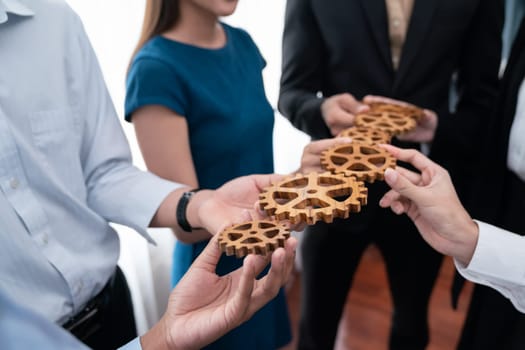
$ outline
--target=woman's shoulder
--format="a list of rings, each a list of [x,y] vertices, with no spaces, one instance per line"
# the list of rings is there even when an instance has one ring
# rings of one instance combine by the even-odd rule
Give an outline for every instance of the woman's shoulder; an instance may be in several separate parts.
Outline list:
[[[235,27],[226,23],[222,22],[221,23],[229,38],[234,39],[232,40],[248,43],[251,45],[255,45],[254,41],[249,33],[244,29],[239,27]]]
[[[159,36],[155,36],[147,41],[139,51],[135,54],[135,60],[142,59],[150,59],[163,60],[170,55],[168,51],[172,49],[167,46],[163,37]]]

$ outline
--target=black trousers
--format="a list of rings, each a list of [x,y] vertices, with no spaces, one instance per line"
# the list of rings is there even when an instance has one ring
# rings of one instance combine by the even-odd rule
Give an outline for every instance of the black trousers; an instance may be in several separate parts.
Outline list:
[[[459,350],[521,350],[525,349],[525,315],[517,310],[508,299],[496,291],[488,287],[480,285],[475,285],[463,330],[458,346]],[[503,201],[501,208],[494,208],[501,213],[496,225],[519,234],[525,234],[525,183],[509,171],[505,177],[505,183]]]
[[[380,198],[387,190],[386,185],[382,182],[367,185],[369,192],[368,203],[360,213],[350,214],[349,218],[344,220],[338,219],[331,224],[319,223],[306,229],[301,247],[303,270],[301,280],[301,312],[299,328],[299,350],[326,350],[333,349],[338,326],[353,277],[363,253],[369,244],[375,243],[382,254],[385,262],[394,308],[389,344],[391,349],[407,350],[414,349],[424,349],[428,342],[428,303],[442,260],[442,255],[438,254],[425,243],[410,220],[405,215],[397,216],[388,209],[381,209],[378,204]]]
[[[92,349],[115,349],[126,344],[137,336],[132,303],[130,292],[124,275],[118,266],[115,272],[101,292],[89,302],[85,308],[74,317],[62,326],[68,330],[76,337]]]

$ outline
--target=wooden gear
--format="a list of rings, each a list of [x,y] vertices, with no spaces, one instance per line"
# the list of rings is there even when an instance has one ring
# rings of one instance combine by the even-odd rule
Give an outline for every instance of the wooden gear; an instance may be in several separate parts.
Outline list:
[[[284,241],[290,237],[290,229],[284,224],[272,221],[264,220],[255,220],[233,225],[225,229],[219,234],[218,243],[221,250],[229,256],[234,255],[240,258],[251,253],[253,254],[266,255],[274,251],[280,247],[284,247]]]
[[[374,112],[390,112],[404,115],[404,116],[412,118],[416,120],[420,120],[424,115],[424,110],[416,106],[412,105],[402,105],[390,103],[375,102],[368,104],[370,110]]]
[[[321,155],[321,165],[326,169],[335,174],[343,174],[346,176],[353,176],[358,180],[371,182],[384,179],[384,173],[387,168],[395,168],[396,164],[396,159],[387,151],[375,145],[370,145],[357,142],[353,142],[335,146],[324,151]]]
[[[259,196],[259,207],[277,221],[263,220],[245,222],[228,227],[219,234],[218,242],[220,249],[228,255],[242,257],[251,254],[267,255],[284,245],[285,240],[290,237],[290,228],[278,221],[289,220],[293,225],[302,222],[312,225],[321,220],[330,224],[336,218],[347,218],[351,212],[359,212],[362,206],[367,204],[368,189],[364,185],[363,181],[373,182],[384,179],[384,173],[387,168],[395,168],[396,160],[389,152],[375,145],[382,143],[390,143],[391,137],[410,131],[416,127],[417,121],[425,115],[423,109],[409,105],[404,106],[385,103],[371,103],[369,111],[355,115],[355,126],[342,131],[337,137],[352,137],[352,143],[335,146],[324,151],[321,156],[321,165],[331,172],[302,174],[291,176],[264,189]]]
[[[376,129],[384,131],[394,136],[410,131],[415,128],[417,124],[416,120],[403,114],[387,111],[381,111],[377,112],[370,110],[370,111],[357,114],[355,117],[355,125],[361,127],[367,127],[372,129]]]
[[[323,173],[296,174],[264,189],[260,195],[260,207],[270,216],[275,216],[276,220],[288,220],[293,224],[305,222],[311,226],[319,220],[331,223],[334,218],[347,218],[350,212],[359,212],[362,205],[366,205],[368,192],[363,182],[352,178],[327,172]]]
[[[352,138],[352,142],[359,142],[370,145],[384,143],[390,143],[391,139],[391,135],[386,131],[359,126],[355,126],[342,130],[337,137],[348,137]]]

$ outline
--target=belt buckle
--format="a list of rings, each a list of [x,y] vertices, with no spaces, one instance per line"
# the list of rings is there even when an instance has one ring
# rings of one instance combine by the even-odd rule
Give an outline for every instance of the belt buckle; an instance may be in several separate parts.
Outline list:
[[[96,317],[100,310],[98,303],[94,302],[88,305],[81,311],[64,324],[63,328],[64,328],[81,340],[89,339],[89,337],[100,329],[101,325],[96,318]]]

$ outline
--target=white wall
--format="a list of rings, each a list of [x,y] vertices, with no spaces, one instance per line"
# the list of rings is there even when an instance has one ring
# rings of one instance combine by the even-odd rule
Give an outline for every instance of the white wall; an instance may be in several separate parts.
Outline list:
[[[138,38],[144,10],[144,0],[66,0],[81,17],[100,62],[109,90],[129,140],[135,164],[145,170],[144,163],[139,151],[132,126],[123,121],[123,109],[125,93],[125,73],[131,53]],[[157,320],[165,305],[170,283],[171,252],[174,241],[169,230],[157,229],[150,231],[158,243],[157,247],[148,246],[141,237],[133,233],[128,228],[117,226],[121,239],[122,252],[119,264],[125,272],[132,291],[139,333],[143,332]],[[267,62],[267,66],[263,73],[268,99],[275,109],[277,102],[280,71],[281,51],[281,39],[285,0],[241,0],[235,13],[224,20],[230,24],[244,28],[252,35]],[[303,146],[309,141],[308,137],[291,126],[285,118],[276,113],[276,122],[274,132],[275,171],[281,173],[286,173],[296,169],[299,164]]]

